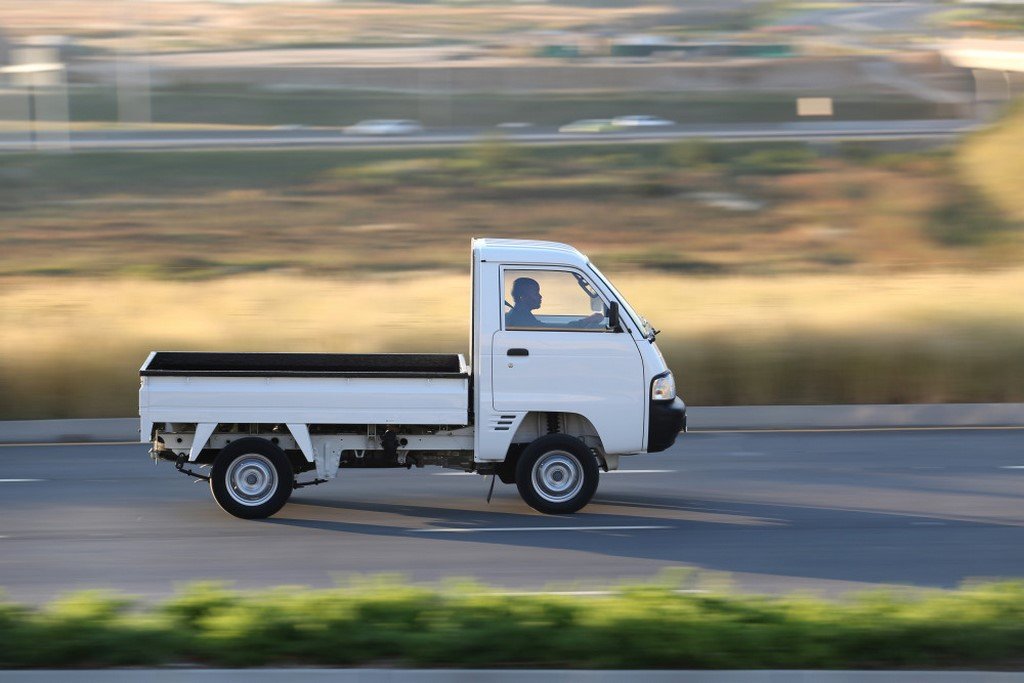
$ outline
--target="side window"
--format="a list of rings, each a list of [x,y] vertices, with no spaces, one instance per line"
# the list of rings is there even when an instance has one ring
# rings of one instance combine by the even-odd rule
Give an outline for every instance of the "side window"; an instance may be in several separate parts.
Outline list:
[[[503,305],[505,330],[581,330],[602,331],[606,329],[607,323],[605,303],[596,290],[584,276],[573,271],[530,269],[505,269],[503,273]]]

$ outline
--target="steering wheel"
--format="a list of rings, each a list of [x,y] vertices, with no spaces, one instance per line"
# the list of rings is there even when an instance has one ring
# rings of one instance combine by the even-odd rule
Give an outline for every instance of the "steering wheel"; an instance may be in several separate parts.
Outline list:
[[[581,319],[581,327],[586,328],[598,328],[604,326],[608,316],[609,311],[607,306],[604,306],[604,310],[603,317],[592,320],[588,320],[587,318]]]

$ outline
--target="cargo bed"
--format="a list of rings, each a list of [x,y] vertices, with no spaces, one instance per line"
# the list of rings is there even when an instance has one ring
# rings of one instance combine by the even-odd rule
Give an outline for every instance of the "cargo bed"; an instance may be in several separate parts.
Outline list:
[[[141,368],[140,408],[142,433],[149,434],[154,423],[339,424],[419,424],[466,425],[469,421],[469,368],[460,354],[357,354],[153,352]]]

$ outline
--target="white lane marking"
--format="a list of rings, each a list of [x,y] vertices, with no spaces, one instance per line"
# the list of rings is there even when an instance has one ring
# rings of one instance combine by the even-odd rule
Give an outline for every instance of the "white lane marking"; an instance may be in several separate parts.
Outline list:
[[[495,595],[513,597],[550,596],[580,596],[584,597],[597,596],[607,596],[618,595],[618,592],[609,590],[581,590],[579,591],[519,591],[499,592]],[[711,591],[699,589],[675,589],[670,592],[677,594],[706,594]],[[487,595],[486,592],[480,595]]]
[[[961,426],[915,427],[900,426],[884,427],[863,427],[777,428],[766,427],[762,428],[690,428],[688,433],[713,434],[781,433],[835,433],[858,432],[903,432],[954,431],[1019,431],[1024,430],[1024,425],[1007,425],[1003,426],[991,425],[980,426],[976,425],[963,425]]]
[[[676,470],[660,469],[648,469],[646,470],[611,470],[607,472],[600,472],[603,474],[649,474],[676,473]],[[468,476],[479,475],[479,473],[473,472],[436,472],[438,473],[431,473],[435,476]]]
[[[38,443],[34,442],[16,443],[4,443],[0,444],[0,448],[44,447],[65,446],[75,447],[82,446],[102,446],[125,445],[146,445],[150,442],[128,441],[91,441],[89,442],[46,442]]]
[[[12,478],[14,479],[0,479],[0,483],[12,483],[35,482],[40,482],[45,481],[42,479]]]
[[[1014,466],[1002,466],[1001,469],[1024,469],[1024,465],[1016,465]]]
[[[581,526],[559,527],[492,527],[486,528],[482,527],[410,529],[410,533],[463,533],[486,532],[510,532],[533,531],[612,531],[669,529],[673,527],[662,525],[639,525],[635,526]]]

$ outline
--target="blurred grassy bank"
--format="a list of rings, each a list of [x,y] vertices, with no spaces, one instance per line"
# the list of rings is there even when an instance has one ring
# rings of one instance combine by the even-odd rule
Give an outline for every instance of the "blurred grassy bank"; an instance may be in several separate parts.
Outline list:
[[[1024,117],[1019,113],[952,148],[899,152],[886,145],[718,144],[695,140],[666,145],[573,146],[527,149],[492,140],[467,149],[24,155],[0,156],[0,419],[121,416],[135,414],[136,370],[151,349],[306,351],[468,351],[468,244],[477,235],[570,242],[592,257],[663,332],[659,342],[677,373],[683,395],[694,405],[1018,401],[1024,398],[1024,219],[1015,182],[1023,168],[1017,150]]]
[[[5,18],[5,29],[15,37],[44,34],[74,37],[76,47],[85,54],[109,54],[142,46],[152,54],[187,51],[288,48],[376,48],[443,45],[478,45],[499,52],[518,53],[517,44],[528,41],[521,49],[530,52],[530,36],[542,32],[583,31],[637,31],[640,27],[656,25],[667,31],[688,33],[754,27],[767,18],[774,6],[761,4],[721,7],[709,1],[672,7],[663,3],[610,0],[542,2],[534,1],[500,4],[438,0],[376,0],[371,3],[308,2],[304,3],[172,2],[143,7],[128,5],[115,15],[109,7],[73,0],[51,0],[44,4],[0,0],[0,12]],[[124,22],[135,29],[129,32]]]
[[[986,273],[912,273],[901,275],[819,275],[700,277],[605,269],[622,292],[662,332],[658,342],[676,373],[682,395],[694,405],[758,404],[1024,401],[1024,269]],[[435,271],[336,279],[277,274],[261,274],[205,281],[159,282],[139,279],[7,278],[0,292],[0,419],[125,416],[137,413],[138,368],[150,350],[232,350],[358,352],[403,351],[468,352],[469,275]]]
[[[903,272],[910,270],[1008,267],[1024,263],[1024,230],[972,182],[964,182],[954,151],[946,150],[895,153],[887,147],[860,144],[811,146],[791,143],[715,145],[701,140],[665,145],[572,146],[523,149],[494,140],[466,149],[95,154],[0,156],[0,275],[175,278],[208,278],[277,270],[331,276],[431,268],[464,269],[469,238],[484,235],[570,242],[607,267],[647,269],[678,274],[770,274],[806,272]]]
[[[871,593],[836,603],[809,596],[742,596],[724,592],[680,593],[672,582],[621,588],[607,596],[507,595],[475,585],[454,585],[445,590],[414,588],[393,580],[376,580],[320,591],[291,587],[260,594],[235,593],[216,586],[191,586],[162,604],[141,608],[130,599],[102,593],[79,593],[36,610],[0,601],[0,667],[91,667],[193,663],[215,666],[352,666],[365,665],[451,667],[791,669],[1017,667],[1024,630],[1024,582],[972,585],[951,592]]]

